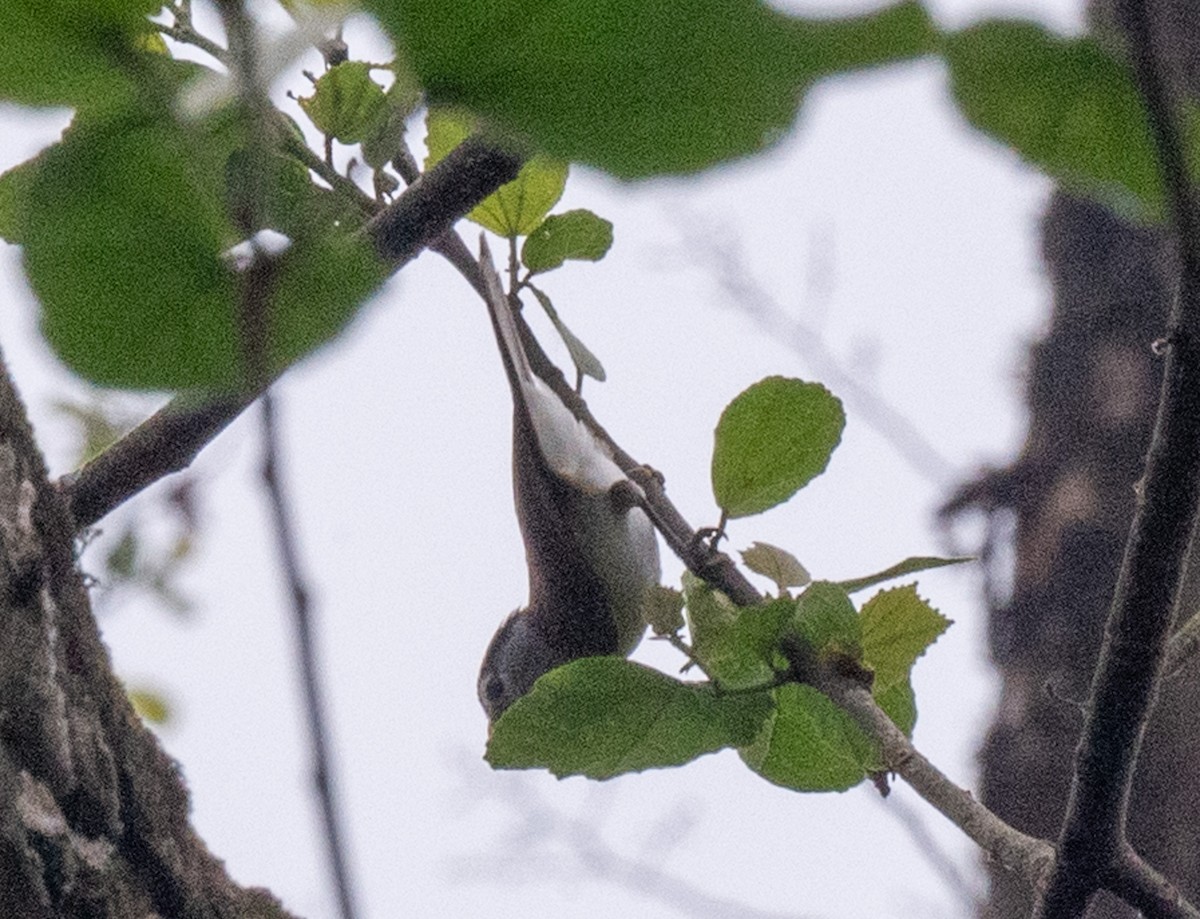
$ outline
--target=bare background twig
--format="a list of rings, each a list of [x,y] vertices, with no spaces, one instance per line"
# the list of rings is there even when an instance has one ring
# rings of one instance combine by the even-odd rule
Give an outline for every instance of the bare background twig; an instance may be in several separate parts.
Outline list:
[[[268,391],[262,398],[261,428],[263,444],[262,477],[268,498],[274,534],[291,608],[312,762],[312,776],[319,804],[327,854],[341,919],[354,919],[357,913],[344,832],[344,819],[337,797],[327,712],[321,687],[319,658],[313,621],[311,597],[300,561],[294,522],[290,513],[280,466],[280,445],[274,398]]]
[[[773,341],[783,343],[808,364],[815,375],[852,405],[858,418],[878,433],[907,465],[922,478],[942,488],[948,488],[961,479],[961,470],[934,445],[911,420],[884,396],[852,370],[829,349],[816,325],[791,315],[763,286],[750,270],[736,240],[715,226],[699,227],[695,219],[682,226],[685,248],[695,266],[706,271],[724,295],[727,306],[740,312],[757,325]]]
[[[511,816],[501,838],[478,854],[449,865],[449,878],[460,883],[500,877],[507,883],[546,882],[548,873],[564,881],[586,880],[627,890],[683,916],[699,919],[817,919],[817,915],[802,909],[765,909],[705,891],[700,883],[662,868],[670,855],[670,846],[682,844],[688,817],[676,808],[663,817],[655,838],[665,844],[645,846],[642,856],[627,855],[605,840],[592,813],[586,819],[562,812],[539,794],[534,784],[524,777],[510,774],[484,786],[470,781],[461,798],[475,808],[495,801]],[[465,779],[468,772],[465,757],[457,757],[453,764]]]
[[[257,67],[257,28],[241,0],[218,0],[229,43],[230,67],[239,89],[243,117],[250,126],[248,181],[241,200],[233,202],[233,217],[239,231],[253,243],[251,259],[239,275],[239,341],[244,362],[244,376],[252,393],[262,391],[263,484],[271,513],[272,526],[291,609],[312,762],[312,778],[322,826],[328,868],[341,919],[355,919],[357,913],[342,814],[334,776],[333,755],[314,633],[310,595],[300,561],[297,537],[281,474],[281,452],[273,396],[266,389],[270,384],[268,357],[272,338],[271,307],[278,265],[276,257],[253,242],[265,227],[266,190],[261,179],[268,171],[261,166],[274,154],[273,109]]]

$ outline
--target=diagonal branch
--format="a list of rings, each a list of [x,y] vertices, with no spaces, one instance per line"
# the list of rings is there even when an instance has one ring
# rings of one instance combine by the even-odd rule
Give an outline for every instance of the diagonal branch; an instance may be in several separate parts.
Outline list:
[[[257,391],[204,400],[198,404],[196,396],[179,396],[77,472],[58,482],[78,528],[88,527],[134,495],[163,477],[186,468],[204,448],[261,394]],[[520,157],[471,138],[446,157],[369,222],[365,230],[394,271],[399,270],[479,202],[515,176],[520,164]]]
[[[1200,910],[1186,899],[1178,888],[1131,850],[1127,849],[1109,873],[1105,882],[1105,887],[1134,907],[1143,915],[1152,919],[1200,919]]]
[[[1186,557],[1200,506],[1200,237],[1177,128],[1153,43],[1147,0],[1129,0],[1121,5],[1132,62],[1148,114],[1179,249],[1182,271],[1167,334],[1169,348],[1157,417],[1138,505],[1113,600],[1074,770],[1074,779],[1058,848],[1058,860],[1036,915],[1044,919],[1072,919],[1082,915],[1091,896],[1103,885],[1105,873],[1122,863],[1126,847],[1124,833],[1131,783],[1145,727],[1157,695],[1157,685]]]
[[[198,402],[195,397],[178,396],[76,472],[63,476],[57,483],[78,529],[91,526],[128,499],[167,475],[186,469],[202,449],[222,431],[256,398],[258,394],[245,394]]]
[[[656,475],[641,475],[646,469],[616,443],[590,412],[588,406],[546,354],[518,313],[523,342],[534,372],[549,385],[573,413],[609,447],[618,465],[625,473],[636,476],[646,496],[645,510],[671,549],[692,572],[723,591],[738,605],[753,605],[762,601],[762,596],[740,571],[730,557],[714,548],[701,538],[667,497],[662,481]],[[452,230],[433,243],[430,247],[446,257],[481,296],[485,296],[482,277],[478,265],[460,236]]]
[[[1054,850],[1046,841],[1025,835],[1007,824],[981,803],[971,792],[956,785],[914,747],[912,743],[879,706],[866,687],[839,674],[822,672],[816,682],[819,689],[854,718],[867,733],[879,743],[887,770],[901,776],[919,795],[958,827],[990,856],[1007,869],[1016,873],[1037,889],[1054,865]]]

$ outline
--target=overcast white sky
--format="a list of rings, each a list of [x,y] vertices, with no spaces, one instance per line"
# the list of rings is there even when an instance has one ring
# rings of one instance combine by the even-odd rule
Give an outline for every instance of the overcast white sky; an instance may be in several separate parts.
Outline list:
[[[764,783],[727,751],[684,768],[596,782],[493,772],[481,760],[486,724],[474,695],[478,660],[500,617],[525,600],[526,578],[509,486],[509,397],[482,304],[446,264],[427,254],[389,285],[342,340],[292,372],[279,388],[286,440],[286,468],[315,597],[355,874],[365,917],[487,914],[493,917],[728,916],[951,917],[965,914],[963,897],[983,889],[971,846],[901,784],[886,803],[865,786],[841,795],[798,795]],[[785,507],[729,526],[733,548],[761,539],[790,547],[817,577],[849,577],[942,549],[931,514],[945,494],[930,463],[914,470],[812,356],[817,345],[911,421],[962,478],[1017,451],[1022,434],[1021,377],[1027,347],[1049,309],[1035,232],[1051,185],[963,124],[950,106],[941,65],[925,61],[818,86],[804,107],[797,130],[768,155],[692,179],[624,185],[576,168],[559,209],[587,206],[615,222],[616,244],[605,261],[547,275],[545,285],[566,320],[606,363],[610,381],[584,389],[595,413],[632,455],[664,472],[671,497],[695,526],[716,522],[707,480],[712,428],[723,406],[742,388],[770,373],[821,379],[847,399],[849,426],[828,472]],[[312,804],[288,619],[258,487],[256,423],[243,418],[207,451],[195,468],[203,484],[203,541],[185,582],[198,610],[183,622],[137,596],[109,605],[102,624],[120,673],[169,696],[175,715],[160,735],[190,782],[198,830],[241,882],[271,887],[299,915],[333,917]],[[986,660],[978,574],[967,569],[921,576],[921,593],[957,623],[917,666],[918,746],[960,783],[969,785],[996,686]],[[56,472],[68,471],[71,429],[50,411],[54,399],[80,390],[37,338],[37,308],[21,278],[19,252],[0,246],[0,340]],[[756,323],[723,290],[714,251],[732,252],[786,321],[804,324],[800,350]],[[21,161],[57,136],[64,118],[0,106],[0,170]],[[931,3],[943,24],[960,26],[990,12],[1034,16],[1066,32],[1079,29],[1079,3]],[[905,830],[895,812],[914,810],[967,879],[967,891],[950,889]],[[637,658],[673,669],[679,660],[648,641]],[[666,583],[677,583],[680,565],[665,558]]]

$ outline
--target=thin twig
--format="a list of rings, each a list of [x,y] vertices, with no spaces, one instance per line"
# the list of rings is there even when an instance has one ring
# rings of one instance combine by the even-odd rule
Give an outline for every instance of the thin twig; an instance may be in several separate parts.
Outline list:
[[[312,751],[314,784],[320,807],[327,853],[342,919],[353,919],[356,913],[342,827],[343,822],[336,799],[325,705],[319,678],[318,656],[315,644],[311,601],[299,558],[294,526],[290,516],[279,467],[279,441],[273,398],[269,392],[262,397],[261,425],[264,449],[262,477],[268,495],[275,535],[292,608],[308,732]]]
[[[901,776],[926,801],[950,820],[1000,864],[1038,888],[1054,862],[1054,851],[1048,842],[1023,834],[1007,824],[981,803],[968,791],[956,785],[919,752],[879,706],[866,688],[843,676],[823,672],[817,687],[851,715],[880,746],[887,770]]]
[[[715,231],[701,232],[695,230],[694,221],[685,230],[685,248],[696,265],[703,266],[724,292],[729,304],[754,322],[775,341],[782,342],[811,366],[812,371],[825,383],[847,399],[856,408],[856,417],[874,430],[890,444],[902,461],[922,478],[944,488],[960,480],[962,472],[901,411],[870,386],[865,384],[826,347],[818,329],[790,315],[748,270],[735,244],[726,240],[715,242]]]
[[[164,23],[150,22],[151,26],[163,35],[182,44],[191,45],[200,49],[221,63],[228,64],[228,53],[225,49],[195,29],[191,17],[190,2],[181,2],[171,7],[173,22],[169,25]]]
[[[342,919],[355,919],[356,912],[340,812],[336,799],[324,701],[318,677],[318,660],[313,633],[311,606],[279,467],[280,448],[272,395],[265,391],[262,398],[263,479],[282,568],[292,607],[313,766],[314,785],[320,811],[329,869]],[[256,50],[256,28],[241,0],[217,0],[229,42],[230,68],[237,85],[243,116],[249,125],[249,180],[231,209],[237,230],[253,242],[262,228],[268,189],[261,180],[267,170],[260,168],[278,145],[272,107],[259,74]],[[271,338],[271,307],[280,265],[276,257],[256,247],[249,264],[239,275],[238,336],[250,391],[265,390],[271,381],[268,360]]]
[[[1200,919],[1200,910],[1186,899],[1181,891],[1133,851],[1127,849],[1105,881],[1106,888],[1133,906],[1148,919]]]
[[[1144,475],[1142,493],[1125,552],[1094,680],[1065,818],[1057,849],[1058,861],[1036,914],[1041,919],[1076,919],[1083,914],[1090,899],[1126,852],[1125,827],[1131,784],[1144,731],[1156,697],[1159,674],[1182,578],[1184,560],[1200,507],[1200,243],[1178,130],[1154,48],[1149,11],[1144,0],[1129,0],[1121,6],[1133,69],[1144,101],[1159,162],[1182,265],[1179,292],[1170,317],[1167,340],[1170,344],[1155,426]]]

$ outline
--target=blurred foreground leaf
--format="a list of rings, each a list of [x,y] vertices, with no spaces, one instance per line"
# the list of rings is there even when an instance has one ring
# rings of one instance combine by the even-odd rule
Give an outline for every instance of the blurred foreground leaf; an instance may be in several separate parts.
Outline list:
[[[1127,218],[1162,219],[1166,202],[1146,113],[1128,67],[1090,38],[1061,38],[1030,22],[990,20],[946,37],[944,45],[954,97],[970,123],[1015,149],[1025,159],[1076,191],[1097,198]]]
[[[648,3],[643,0],[544,3],[537,0],[366,0],[405,53],[433,102],[468,107],[500,128],[513,130],[554,156],[595,165],[623,178],[697,171],[727,159],[753,153],[773,143],[790,128],[807,88],[823,76],[910,58],[935,50],[936,32],[920,3],[907,2],[854,19],[801,19],[787,16],[757,0],[678,0]]]

